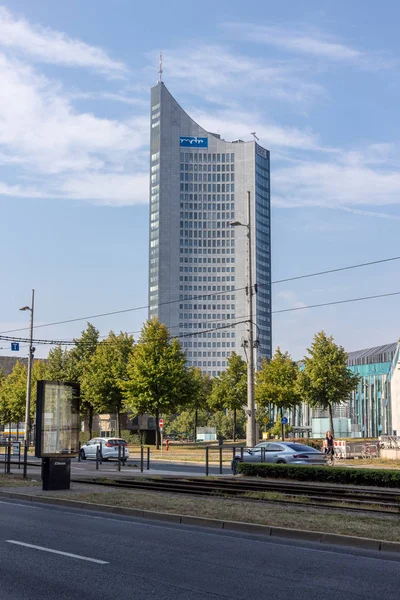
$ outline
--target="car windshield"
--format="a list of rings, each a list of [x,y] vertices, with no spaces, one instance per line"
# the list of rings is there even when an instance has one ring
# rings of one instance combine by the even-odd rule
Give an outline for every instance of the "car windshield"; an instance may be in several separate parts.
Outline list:
[[[109,439],[107,443],[113,445],[126,445],[126,441],[121,439]]]
[[[318,452],[320,451],[312,447],[306,445],[295,443],[285,443],[285,446],[295,451],[296,452],[305,452],[309,453],[314,452]]]

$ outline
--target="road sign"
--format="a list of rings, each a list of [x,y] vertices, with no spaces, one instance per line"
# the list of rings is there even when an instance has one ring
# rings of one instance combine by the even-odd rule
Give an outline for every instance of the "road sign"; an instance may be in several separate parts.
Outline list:
[[[162,429],[164,424],[164,421],[161,417],[159,420],[159,425],[160,429]]]
[[[12,342],[11,345],[11,351],[19,351],[19,343],[16,342]]]
[[[265,416],[263,419],[263,423],[266,423],[264,424],[268,423],[268,420]]]
[[[287,425],[288,423],[288,418],[286,417],[282,417],[281,420],[281,424],[283,425]]]

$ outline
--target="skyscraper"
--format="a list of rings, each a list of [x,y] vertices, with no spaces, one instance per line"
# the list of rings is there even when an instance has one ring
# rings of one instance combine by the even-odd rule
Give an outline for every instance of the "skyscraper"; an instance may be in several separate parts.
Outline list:
[[[255,141],[245,142],[241,140],[227,142],[218,134],[207,132],[186,113],[172,96],[163,82],[159,82],[151,91],[150,227],[149,286],[149,317],[158,316],[159,320],[167,325],[172,335],[180,336],[189,363],[214,376],[219,375],[226,367],[228,357],[234,352],[244,356],[248,339],[247,274],[247,227],[231,227],[231,221],[238,221],[244,225],[248,224],[246,194],[251,192],[252,258],[254,288],[253,311],[254,336],[257,341],[257,358],[271,357],[271,267],[270,222],[270,153]]]

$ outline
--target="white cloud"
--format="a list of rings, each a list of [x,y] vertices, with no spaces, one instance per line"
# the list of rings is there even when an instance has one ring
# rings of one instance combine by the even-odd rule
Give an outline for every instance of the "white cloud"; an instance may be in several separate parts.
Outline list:
[[[281,127],[273,123],[268,123],[263,120],[261,116],[254,113],[241,112],[229,110],[223,111],[217,111],[212,114],[192,109],[190,112],[191,116],[203,127],[208,131],[215,133],[219,133],[224,139],[230,140],[239,138],[246,140],[253,139],[250,132],[255,131],[257,135],[260,139],[260,143],[269,149],[282,148],[293,148],[305,150],[313,150],[319,148],[319,144],[318,137],[311,132],[303,131],[297,128],[289,127]]]
[[[126,65],[109,57],[105,51],[98,47],[89,45],[77,39],[70,38],[64,33],[37,25],[31,25],[27,20],[15,18],[10,11],[4,7],[0,7],[0,46],[20,52],[42,62],[69,66],[90,68],[97,71],[114,76],[124,76],[128,71]]]
[[[0,196],[16,197],[21,198],[41,198],[50,197],[45,191],[39,190],[33,187],[24,186],[18,185],[11,185],[0,181]]]
[[[139,115],[123,121],[96,117],[90,113],[76,111],[66,96],[60,84],[52,82],[21,61],[12,60],[0,54],[0,84],[2,91],[0,98],[0,164],[21,166],[25,177],[34,178],[36,190],[29,186],[3,186],[1,190],[2,195],[20,196],[47,197],[52,194],[59,198],[60,193],[55,190],[49,175],[56,178],[58,185],[64,190],[80,181],[83,187],[81,196],[71,187],[73,198],[86,198],[95,201],[97,195],[100,202],[105,202],[107,185],[104,180],[103,186],[93,184],[96,174],[104,173],[114,186],[113,195],[107,196],[107,201],[127,203],[126,173],[143,165],[143,148],[148,142],[148,117]],[[133,188],[131,203],[138,202]],[[63,176],[67,183],[63,186]]]
[[[319,162],[311,160],[296,166],[292,165],[288,167],[277,169],[274,174],[274,186],[275,192],[274,199],[275,205],[283,207],[310,206],[318,206],[328,208],[359,205],[400,205],[400,172],[391,170],[372,168],[366,164],[345,161]]]
[[[125,174],[115,173],[92,173],[70,179],[64,181],[61,191],[62,195],[68,198],[80,200],[86,200],[105,205],[122,206],[147,203],[149,194],[149,177],[148,173]]]
[[[190,92],[212,102],[238,107],[243,97],[265,101],[267,97],[296,104],[307,105],[316,98],[324,94],[323,87],[306,79],[306,67],[293,62],[275,61],[245,57],[237,53],[233,53],[223,46],[214,46],[198,43],[195,47],[175,50],[165,51],[165,63],[164,72],[166,81],[173,86],[177,87],[184,86],[185,93]]]
[[[277,47],[284,50],[296,53],[312,55],[338,61],[355,62],[365,57],[364,53],[351,47],[338,42],[331,37],[318,32],[309,33],[305,33],[276,26],[264,26],[247,23],[226,23],[225,27],[247,41],[257,42],[263,44]]]

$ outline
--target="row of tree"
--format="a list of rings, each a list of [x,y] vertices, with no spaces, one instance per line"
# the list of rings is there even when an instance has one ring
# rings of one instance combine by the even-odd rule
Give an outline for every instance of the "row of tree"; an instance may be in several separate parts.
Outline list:
[[[68,350],[60,346],[50,350],[47,362],[36,360],[33,366],[33,390],[38,379],[45,379],[76,382],[80,384],[82,417],[87,418],[89,434],[92,435],[94,415],[108,413],[116,414],[118,433],[122,432],[120,414],[127,411],[134,415],[149,414],[155,416],[159,444],[159,418],[162,414],[168,427],[189,427],[195,433],[198,425],[209,421],[226,434],[227,422],[232,419],[232,436],[235,440],[238,431],[242,436],[245,419],[244,410],[247,400],[247,365],[240,356],[233,354],[228,360],[228,367],[219,377],[212,379],[197,368],[187,366],[186,357],[178,340],[171,337],[167,328],[155,318],[145,324],[137,343],[129,334],[112,332],[104,339],[100,340],[98,331],[90,322],[79,338],[75,339],[73,348]],[[259,408],[258,415],[260,419],[271,406],[276,406],[282,413],[303,401],[330,410],[332,431],[332,405],[345,401],[357,384],[357,377],[347,369],[345,350],[334,343],[333,339],[322,332],[316,335],[302,368],[278,348],[273,358],[263,362],[256,376],[256,400]],[[25,417],[26,367],[18,361],[10,375],[6,377],[0,371],[0,423],[21,422]],[[31,419],[35,412],[35,394],[33,393],[31,408]]]

